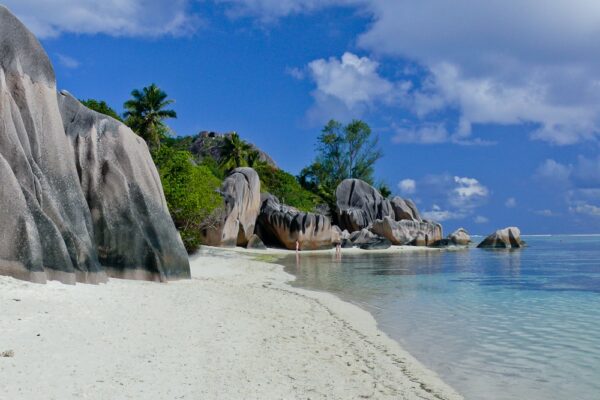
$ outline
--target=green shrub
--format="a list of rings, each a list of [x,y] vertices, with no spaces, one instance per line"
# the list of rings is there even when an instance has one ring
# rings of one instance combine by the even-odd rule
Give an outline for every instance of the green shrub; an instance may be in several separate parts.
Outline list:
[[[264,163],[260,163],[254,167],[260,178],[261,182],[261,191],[270,193],[278,197],[281,202],[299,209],[303,211],[312,212],[316,206],[323,203],[322,199],[318,196],[303,188],[294,176],[282,170]]]
[[[189,253],[195,252],[201,244],[200,233],[212,216],[223,204],[222,197],[216,192],[222,182],[211,173],[210,169],[202,165],[195,165],[192,161],[192,154],[184,150],[179,150],[164,145],[153,152],[153,157],[158,169],[169,209],[174,222],[182,237],[185,246]]]

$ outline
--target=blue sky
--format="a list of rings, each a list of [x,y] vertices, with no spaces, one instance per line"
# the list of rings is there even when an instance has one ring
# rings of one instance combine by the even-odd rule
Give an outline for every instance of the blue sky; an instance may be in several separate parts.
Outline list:
[[[3,2],[38,35],[56,67],[58,86],[81,98],[103,99],[119,110],[132,89],[156,82],[174,99],[179,118],[169,124],[180,135],[194,134],[202,130],[235,131],[271,154],[280,166],[294,174],[313,160],[316,136],[327,119],[365,119],[379,136],[385,155],[377,167],[377,177],[401,195],[415,199],[423,213],[442,222],[448,232],[461,225],[474,233],[484,234],[507,225],[519,225],[524,233],[600,233],[600,51],[600,3],[587,0],[556,0],[544,5],[534,0],[446,1],[434,0],[115,0],[99,2],[82,0],[11,0]]]

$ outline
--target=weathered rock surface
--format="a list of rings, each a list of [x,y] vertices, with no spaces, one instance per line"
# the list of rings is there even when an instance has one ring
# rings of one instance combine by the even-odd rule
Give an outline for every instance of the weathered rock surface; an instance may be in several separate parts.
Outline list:
[[[389,248],[392,244],[389,240],[375,234],[365,228],[359,231],[356,231],[350,234],[347,239],[347,242],[344,247],[358,247],[362,249],[368,250],[381,249]]]
[[[426,221],[419,222],[407,220],[396,221],[389,217],[386,217],[382,219],[374,221],[370,229],[372,232],[389,240],[395,245],[408,245],[427,246],[432,244],[437,241],[442,239],[442,226],[437,223]]]
[[[420,222],[422,221],[420,214],[416,206],[412,200],[408,199],[404,199],[400,197],[396,196],[391,201],[391,205],[394,211],[396,221],[405,220]]]
[[[389,200],[385,199],[377,190],[367,183],[361,180],[355,179],[346,179],[340,183],[336,190],[337,217],[340,228],[353,232],[358,231],[369,226],[373,221],[387,217],[394,219],[394,211]]]
[[[145,144],[137,142],[137,137],[128,129],[107,117],[102,117],[83,107],[72,108],[66,98],[59,109],[54,71],[46,54],[37,40],[5,7],[0,7],[0,145],[0,273],[38,282],[54,279],[68,283],[105,281],[108,275],[162,280],[189,277],[189,265],[186,252],[168,213],[158,175]]]
[[[267,249],[267,248],[258,235],[254,234],[253,234],[248,241],[247,246],[245,246],[249,249],[258,249],[262,250]]]
[[[283,247],[292,250],[296,250],[296,241],[298,241],[301,250],[311,250],[331,248],[333,243],[340,240],[338,231],[333,228],[329,218],[318,214],[302,212],[292,207],[281,204],[275,196],[265,194],[257,223],[257,234],[267,246]]]
[[[448,238],[449,242],[455,245],[460,246],[468,246],[471,241],[470,235],[468,233],[464,228],[459,228],[448,236]]]
[[[189,150],[201,160],[206,157],[212,158],[218,162],[220,162],[222,158],[222,152],[226,137],[232,133],[220,133],[205,131],[203,131],[195,138],[190,147]],[[276,168],[277,166],[273,159],[266,153],[253,144],[249,143],[253,150],[258,151],[258,160],[266,163]]]
[[[261,205],[260,182],[259,175],[251,168],[243,167],[234,169],[224,181],[220,189],[225,205],[225,211],[218,225],[202,232],[202,242],[207,245],[225,247],[246,246],[250,238],[254,233],[256,220],[260,210]]]
[[[497,231],[490,235],[481,242],[477,247],[480,248],[520,248],[525,246],[525,242],[521,240],[520,234],[520,230],[516,227],[508,227]]]
[[[122,123],[104,115],[88,109],[64,90],[57,97],[66,135],[71,145],[81,188],[91,214],[95,240],[99,261],[111,276],[129,278],[160,280],[176,277],[189,277],[187,253],[169,214],[159,177],[145,142]]]

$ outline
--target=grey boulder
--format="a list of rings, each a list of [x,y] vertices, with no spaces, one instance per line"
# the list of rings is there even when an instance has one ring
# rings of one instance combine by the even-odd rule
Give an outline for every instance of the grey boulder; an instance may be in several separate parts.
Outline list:
[[[250,237],[246,247],[249,249],[256,249],[263,250],[267,249],[267,248],[258,235],[254,234]]]
[[[301,250],[311,250],[331,248],[333,244],[341,240],[339,230],[334,229],[329,218],[325,216],[317,214],[302,212],[292,207],[281,204],[275,196],[267,194],[264,198],[258,219],[256,232],[265,244],[269,246],[283,247],[292,250],[296,249],[297,241]]]
[[[480,248],[496,248],[501,249],[520,248],[525,246],[525,242],[521,240],[520,234],[520,230],[516,227],[509,227],[499,230],[498,230],[484,239],[477,247]]]
[[[394,245],[405,245],[428,246],[442,239],[442,226],[438,223],[426,221],[419,222],[407,220],[396,221],[389,217],[386,217],[382,219],[374,221],[370,230],[374,233],[387,239]]]
[[[110,118],[98,115],[82,106],[75,107],[69,98],[58,100],[54,71],[46,54],[33,34],[5,8],[0,6],[0,144],[0,273],[40,283],[50,279],[67,283],[84,282],[96,283],[106,281],[108,275],[161,280],[190,277],[189,263],[184,247],[169,215],[158,175],[146,146],[128,129]]]
[[[405,220],[420,222],[422,221],[420,214],[416,206],[412,200],[408,199],[404,199],[400,197],[396,196],[391,201],[391,205],[394,211],[396,221]]]
[[[203,244],[224,247],[247,246],[249,240],[254,233],[256,220],[259,213],[261,204],[260,181],[258,174],[251,168],[244,167],[234,169],[224,181],[219,191],[224,200],[225,209],[216,226],[212,227],[201,232]]]
[[[336,212],[339,225],[342,230],[347,230],[350,232],[358,231],[369,226],[373,221],[387,217],[394,219],[394,211],[389,200],[385,199],[376,189],[364,181],[357,179],[346,179],[339,184],[336,190]]]
[[[464,228],[459,228],[448,236],[448,240],[451,244],[459,246],[468,246],[471,241],[470,235],[468,233]]]

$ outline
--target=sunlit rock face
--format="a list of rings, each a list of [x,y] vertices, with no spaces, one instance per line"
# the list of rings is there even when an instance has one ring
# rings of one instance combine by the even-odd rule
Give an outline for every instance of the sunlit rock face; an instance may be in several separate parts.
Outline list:
[[[412,221],[421,222],[422,219],[418,210],[416,206],[412,200],[408,199],[404,199],[400,197],[396,196],[391,200],[391,204],[393,211],[394,209],[395,220],[399,221],[402,220],[408,220]]]
[[[500,249],[505,248],[520,248],[525,246],[525,242],[521,240],[520,232],[519,228],[515,227],[508,227],[503,229],[498,230],[487,237],[476,247],[481,248],[496,248]]]
[[[158,176],[147,149],[130,130],[107,117],[101,117],[82,106],[74,107],[68,96],[59,103],[54,72],[48,57],[33,34],[5,8],[0,7],[0,187],[0,274],[38,282],[54,279],[67,283],[82,282],[101,283],[110,275],[162,280],[189,276],[189,265],[183,245],[168,214]],[[96,140],[86,139],[93,135]]]
[[[332,227],[330,219],[322,215],[302,212],[292,207],[281,204],[275,196],[265,194],[257,223],[257,233],[266,245],[271,246],[283,247],[289,249],[296,249],[297,241],[301,250],[312,250],[328,248],[341,240],[339,230]]]
[[[374,221],[371,228],[372,232],[389,240],[395,245],[405,245],[428,246],[442,239],[442,226],[438,223],[423,221],[419,222],[407,220],[396,221],[389,217],[386,217],[381,220]]]
[[[385,199],[377,190],[367,183],[358,179],[346,179],[339,184],[336,190],[336,210],[338,222],[341,229],[353,232],[366,228],[374,221],[386,217],[390,217],[394,220],[394,211],[389,200]]]
[[[260,181],[258,174],[251,168],[244,167],[234,169],[224,181],[219,191],[224,200],[225,210],[216,225],[202,231],[202,241],[205,245],[224,247],[246,246],[254,233],[256,220],[260,210],[261,204]]]
[[[470,235],[468,233],[464,228],[459,228],[448,236],[448,240],[451,244],[459,246],[464,246],[468,245],[471,241]]]
[[[141,279],[164,280],[180,277],[189,277],[189,267],[186,250],[170,217],[159,176],[149,153],[146,143],[123,124],[111,118],[88,109],[66,92],[62,92],[57,96],[66,134],[71,144],[81,188],[88,204],[94,229],[94,238],[99,260],[110,276]]]

